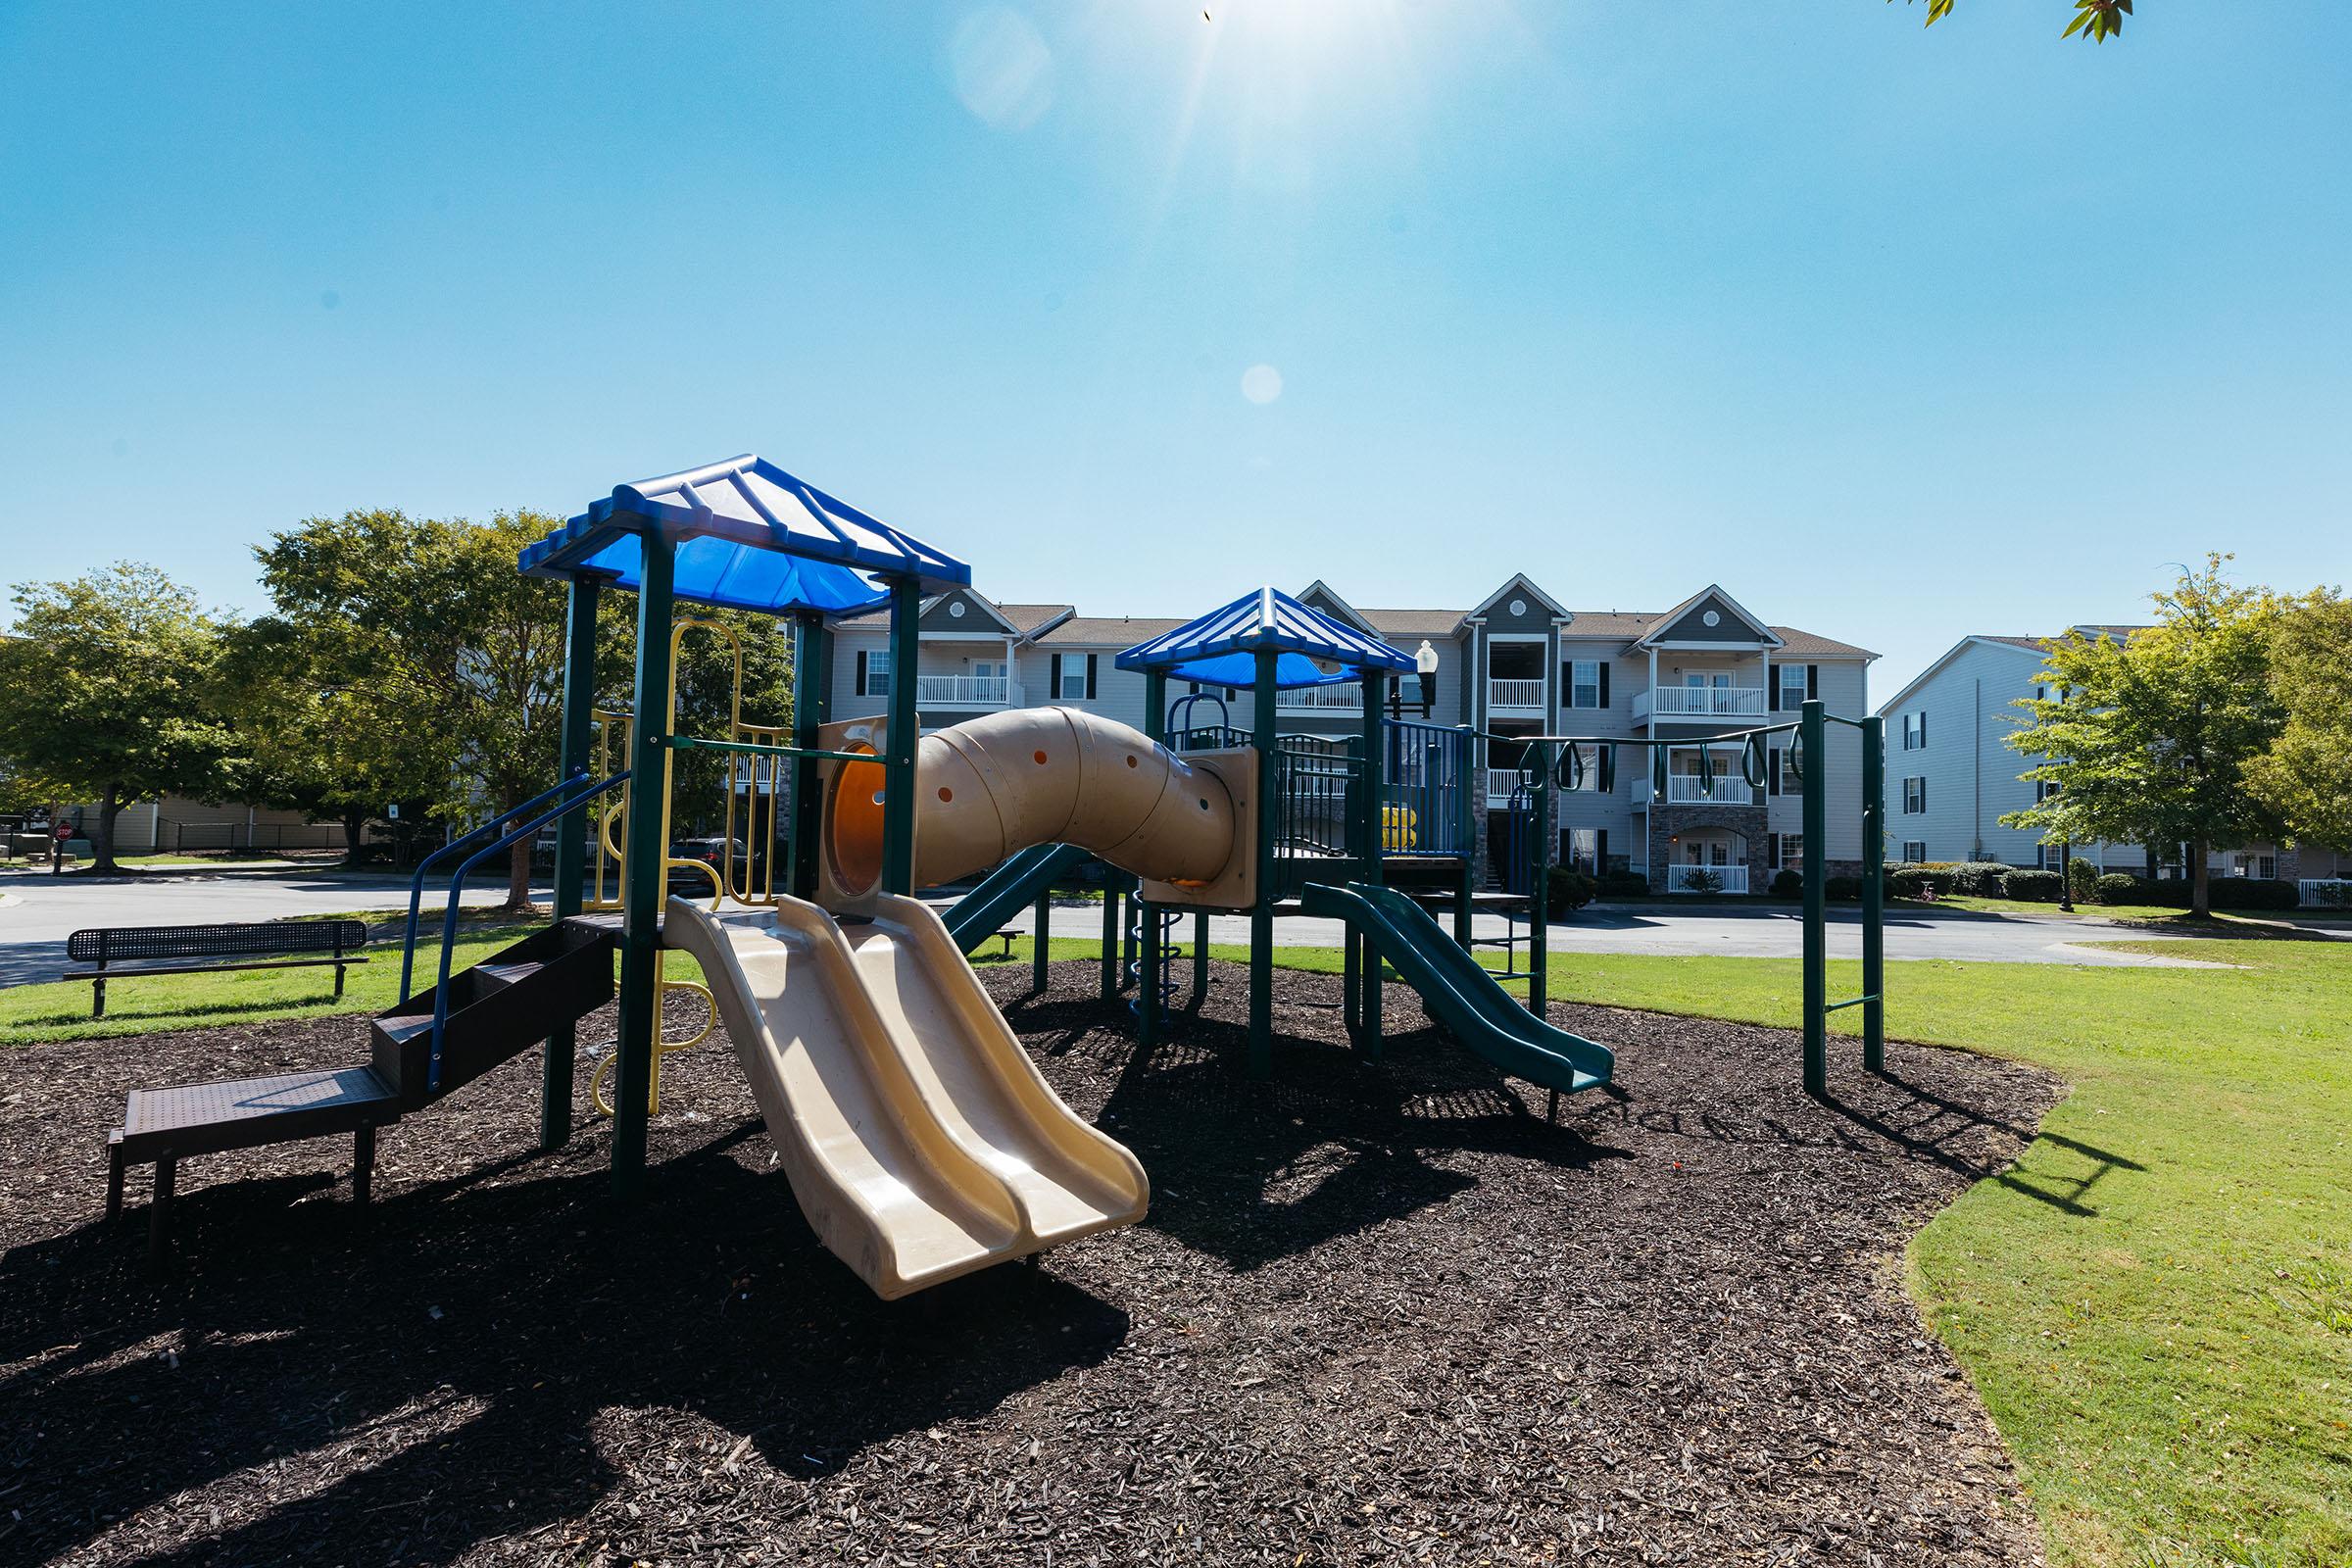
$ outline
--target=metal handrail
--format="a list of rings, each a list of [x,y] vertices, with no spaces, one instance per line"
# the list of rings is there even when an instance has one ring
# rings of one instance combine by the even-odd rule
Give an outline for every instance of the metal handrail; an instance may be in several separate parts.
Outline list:
[[[405,1001],[410,993],[414,952],[418,926],[421,892],[427,870],[436,862],[494,830],[501,823],[536,808],[572,787],[587,775],[585,767],[576,767],[556,786],[516,806],[497,813],[425,856],[418,863],[413,878],[404,935],[403,966],[398,997]]]
[[[630,770],[610,776],[469,857],[452,877],[445,910],[436,986],[427,1084],[428,1092],[438,1090],[442,1050],[448,1014],[449,981],[464,883],[472,868],[631,778]]]

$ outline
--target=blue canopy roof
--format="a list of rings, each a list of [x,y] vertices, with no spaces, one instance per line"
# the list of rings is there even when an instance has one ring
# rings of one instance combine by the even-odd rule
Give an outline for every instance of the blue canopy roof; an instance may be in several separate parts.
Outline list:
[[[1275,684],[1282,690],[1356,681],[1375,670],[1408,672],[1415,668],[1411,657],[1272,588],[1264,586],[1184,625],[1119,654],[1114,662],[1121,669],[1162,669],[1174,678],[1243,689],[1253,684],[1256,654],[1266,651],[1276,652]]]
[[[846,504],[753,455],[695,469],[619,486],[564,527],[520,552],[519,565],[524,574],[561,577],[583,571],[609,576],[626,588],[640,586],[643,533],[657,528],[676,545],[673,592],[680,600],[779,613],[803,608],[835,612],[870,609],[888,597],[865,579],[912,576],[927,593],[970,584],[969,565]]]

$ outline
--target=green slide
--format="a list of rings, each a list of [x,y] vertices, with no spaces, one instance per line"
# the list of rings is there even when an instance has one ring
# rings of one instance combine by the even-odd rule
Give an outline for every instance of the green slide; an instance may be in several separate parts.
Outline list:
[[[1301,892],[1303,913],[1343,919],[1422,997],[1431,1015],[1475,1052],[1505,1072],[1555,1092],[1576,1092],[1607,1084],[1613,1072],[1613,1054],[1606,1048],[1537,1018],[1506,993],[1499,983],[1410,899],[1395,890],[1358,883],[1340,886],[1309,884]]]

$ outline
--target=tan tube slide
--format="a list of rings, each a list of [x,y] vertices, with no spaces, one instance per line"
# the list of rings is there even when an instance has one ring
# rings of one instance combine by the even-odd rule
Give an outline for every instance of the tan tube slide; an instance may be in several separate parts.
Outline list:
[[[883,898],[875,918],[846,929],[815,905],[782,899],[767,929],[724,923],[695,905],[669,900],[663,941],[698,957],[800,1204],[820,1240],[885,1299],[1143,1217],[1150,1185],[1134,1154],[1070,1111],[1044,1081],[933,911],[911,899]]]
[[[1077,709],[1042,708],[1003,710],[921,737],[916,754],[915,885],[928,887],[994,866],[1024,848],[1047,843],[1074,844],[1138,876],[1175,884],[1206,884],[1226,869],[1236,843],[1235,802],[1225,783],[1206,767],[1195,767],[1129,726]],[[861,896],[877,884],[880,864],[882,766],[859,762],[840,768],[826,814],[828,869],[844,891]]]

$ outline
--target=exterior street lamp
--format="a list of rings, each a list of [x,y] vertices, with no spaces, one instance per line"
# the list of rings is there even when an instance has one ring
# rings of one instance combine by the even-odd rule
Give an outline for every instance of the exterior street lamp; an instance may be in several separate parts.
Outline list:
[[[1416,669],[1419,677],[1421,712],[1424,720],[1430,719],[1433,710],[1436,678],[1441,657],[1428,639],[1424,638],[1414,656]]]

